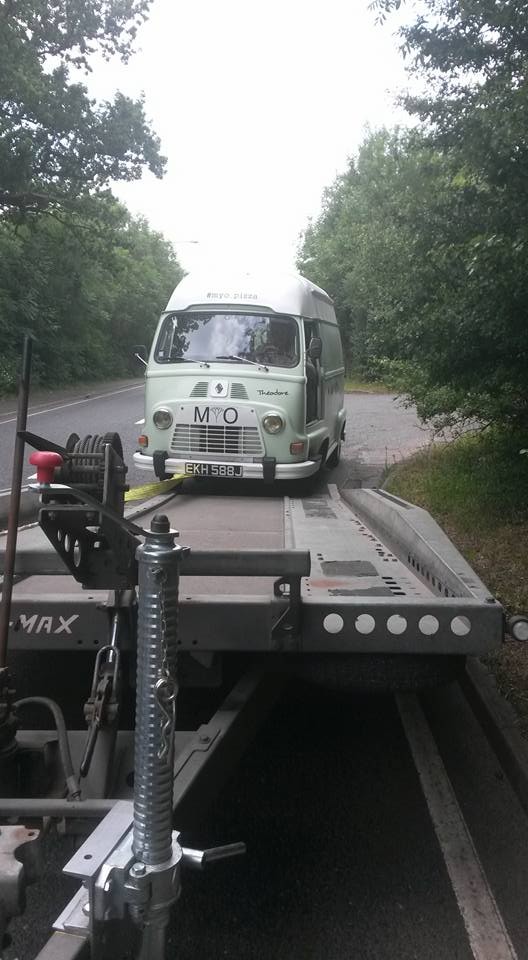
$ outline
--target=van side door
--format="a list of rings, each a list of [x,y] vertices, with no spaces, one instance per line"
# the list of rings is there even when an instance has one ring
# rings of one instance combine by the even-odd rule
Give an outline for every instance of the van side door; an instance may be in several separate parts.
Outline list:
[[[320,360],[312,360],[309,355],[308,350],[311,339],[318,336],[318,327],[316,322],[312,320],[304,320],[305,357],[306,383],[306,423],[308,424],[320,420],[322,416],[321,387],[321,367]]]

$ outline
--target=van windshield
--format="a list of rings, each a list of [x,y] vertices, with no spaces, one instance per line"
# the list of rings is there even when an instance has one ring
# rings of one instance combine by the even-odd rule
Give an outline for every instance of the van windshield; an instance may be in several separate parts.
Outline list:
[[[279,315],[205,312],[173,314],[166,317],[157,340],[154,357],[158,363],[197,362],[211,362],[218,360],[235,363],[253,363],[283,367],[295,367],[299,361],[299,350],[297,324],[293,318]]]

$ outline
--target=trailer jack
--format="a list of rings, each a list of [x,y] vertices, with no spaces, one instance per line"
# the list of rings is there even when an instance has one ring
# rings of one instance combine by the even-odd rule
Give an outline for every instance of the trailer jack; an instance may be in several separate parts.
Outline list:
[[[93,960],[106,960],[125,953],[124,946],[139,960],[162,960],[165,955],[165,932],[170,909],[180,895],[182,868],[202,869],[210,863],[242,855],[246,852],[245,843],[234,843],[201,851],[180,846],[178,831],[171,831],[171,855],[160,864],[147,864],[133,853],[133,805],[122,800],[113,809],[65,867],[65,872],[82,880],[82,886],[54,924],[57,931],[73,936],[89,938]],[[123,837],[115,844],[121,833]]]
[[[84,880],[80,893],[57,923],[66,932],[80,933],[87,922],[93,960],[103,960],[116,956],[116,932],[122,950],[123,934],[128,935],[133,955],[140,960],[163,960],[165,953],[165,936],[171,907],[178,898],[181,890],[181,866],[187,858],[191,863],[208,861],[208,851],[187,853],[179,844],[179,832],[172,829],[174,750],[177,688],[176,675],[178,595],[180,561],[188,550],[175,544],[175,534],[165,515],[155,515],[142,545],[137,550],[140,595],[137,658],[134,803],[118,803],[65,868],[65,872]],[[216,851],[216,858],[235,856],[245,851],[244,844],[233,844]]]

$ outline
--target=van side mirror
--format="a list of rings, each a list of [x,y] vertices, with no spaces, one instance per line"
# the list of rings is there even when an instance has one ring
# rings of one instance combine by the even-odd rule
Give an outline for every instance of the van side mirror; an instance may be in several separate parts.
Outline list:
[[[146,345],[140,344],[133,347],[133,355],[137,362],[145,366],[147,366],[148,351]]]
[[[308,348],[308,355],[313,362],[320,359],[322,352],[322,341],[320,337],[313,336],[310,341]]]

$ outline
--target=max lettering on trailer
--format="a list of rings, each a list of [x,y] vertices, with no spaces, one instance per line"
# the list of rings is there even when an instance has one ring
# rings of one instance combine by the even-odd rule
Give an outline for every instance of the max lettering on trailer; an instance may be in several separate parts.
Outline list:
[[[56,635],[63,634],[72,635],[71,625],[80,618],[78,614],[74,614],[69,617],[57,616],[45,616],[20,614],[16,621],[10,621],[9,627],[15,630],[21,630],[29,634],[36,634],[43,633]]]

